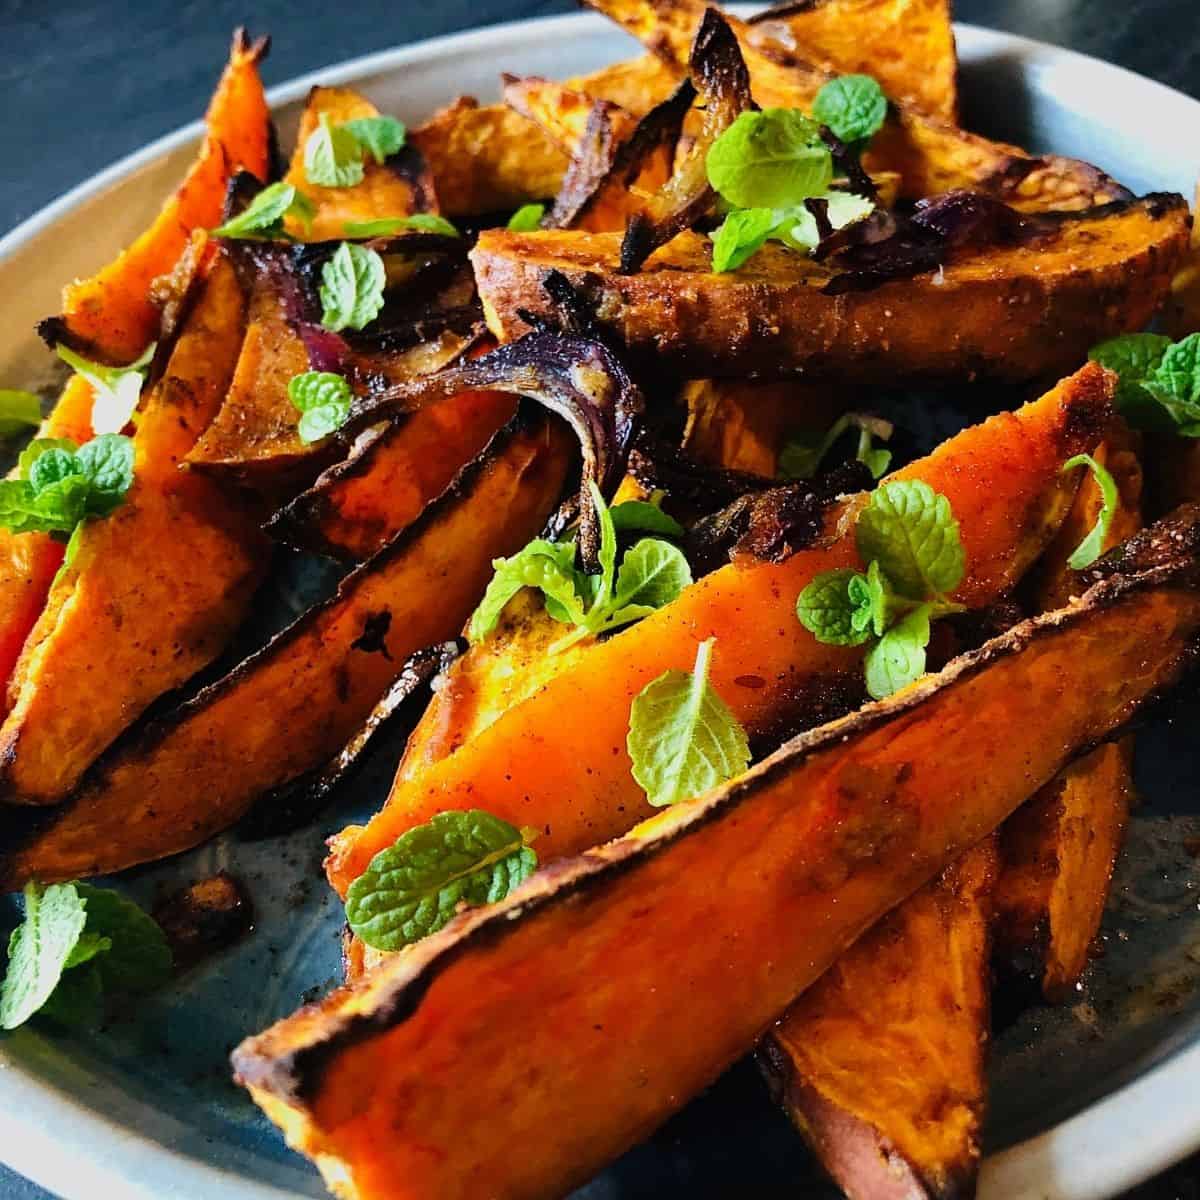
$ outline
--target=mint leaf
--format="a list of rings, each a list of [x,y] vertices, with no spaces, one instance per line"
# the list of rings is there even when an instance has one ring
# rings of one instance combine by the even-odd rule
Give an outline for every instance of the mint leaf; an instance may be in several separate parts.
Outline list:
[[[428,822],[404,833],[392,846],[377,853],[366,870],[348,889],[346,904],[347,921],[353,932],[372,948],[394,952],[444,927],[463,906],[498,902],[534,872],[537,858],[521,830],[481,809],[441,812]]]
[[[507,224],[507,230],[515,232],[531,232],[538,229],[546,211],[546,205],[537,203],[527,203],[516,210],[510,218]]]
[[[148,992],[158,987],[169,978],[172,966],[172,954],[161,928],[140,906],[116,892],[77,882],[74,886],[86,906],[86,937],[94,936],[109,942],[110,948],[96,959],[96,964],[106,990],[137,994]]]
[[[309,183],[330,188],[347,188],[361,183],[364,177],[363,149],[358,139],[345,125],[332,126],[327,113],[319,116],[318,124],[305,142],[304,157],[304,172]]]
[[[653,611],[674,601],[693,580],[687,559],[679,548],[668,542],[652,538],[643,538],[628,550],[622,560],[616,579],[612,607],[616,610],[637,606]]]
[[[362,222],[346,222],[343,226],[343,233],[348,237],[366,239],[380,237],[389,237],[406,230],[413,230],[460,238],[461,232],[449,221],[440,215],[428,213],[419,213],[404,217],[383,218]]]
[[[23,922],[14,932],[9,942],[7,971],[0,989],[0,1028],[8,1030],[17,1028],[42,1008],[59,983],[66,963],[86,924],[86,914],[84,904],[73,883],[57,884],[43,889],[34,882],[24,888],[25,913]]]
[[[60,438],[36,438],[31,441],[20,454],[17,465],[19,478],[28,480],[34,464],[41,455],[53,449],[61,449],[74,453],[78,448],[76,443],[70,439]]]
[[[360,330],[373,321],[383,307],[386,273],[382,258],[375,250],[353,243],[343,242],[322,269],[319,294],[323,309],[321,322],[324,327],[335,332],[348,328]]]
[[[920,480],[896,480],[882,485],[873,492],[856,525],[857,548],[863,561],[877,560],[895,590],[908,599],[923,600],[951,592],[961,580],[965,567],[965,558],[958,527],[948,500]]]
[[[1167,347],[1159,361],[1143,380],[1143,387],[1168,415],[1180,436],[1200,437],[1200,333],[1195,333]]]
[[[92,386],[94,393],[92,424],[94,434],[117,433],[128,424],[137,408],[147,371],[155,349],[154,343],[134,362],[127,367],[117,368],[89,361],[63,345],[55,346],[56,355]]]
[[[121,504],[132,483],[134,476],[134,444],[129,437],[111,433],[98,436],[81,446],[76,457],[84,475],[90,485],[86,506],[88,514],[105,516]]]
[[[280,182],[262,189],[243,212],[233,217],[212,231],[214,236],[235,239],[267,239],[285,237],[284,220],[290,216],[310,228],[316,210],[312,201],[292,185]]]
[[[894,427],[889,421],[863,414],[851,412],[839,417],[824,435],[811,435],[797,437],[784,446],[779,456],[779,472],[784,478],[805,479],[813,477],[824,459],[843,434],[853,428],[860,430],[856,455],[857,460],[864,463],[876,478],[883,474],[891,460],[890,450],[872,448],[872,437],[876,436],[885,441],[890,439]]]
[[[669,670],[646,686],[632,702],[627,743],[634,778],[646,793],[649,804],[660,807],[697,797],[743,772],[751,761],[746,732],[707,680],[714,639],[710,638],[699,645],[693,673]]]
[[[865,661],[865,676],[868,693],[875,699],[883,699],[925,674],[926,652],[930,634],[931,606],[923,603],[886,631],[880,639],[867,653]]]
[[[78,940],[64,963],[64,970],[86,963],[111,949],[112,945],[111,939],[96,933],[87,933],[85,925],[85,931]]]
[[[382,165],[387,159],[401,150],[406,143],[406,126],[394,117],[380,116],[357,118],[346,122],[340,127],[356,140],[363,151],[370,153],[377,163]]]
[[[472,616],[468,629],[468,638],[476,643],[493,631],[507,603],[524,587],[538,588],[547,599],[547,606],[555,620],[564,620],[577,625],[584,621],[584,613],[576,588],[576,574],[573,563],[576,548],[570,543],[556,543],[536,538],[511,558],[494,560],[493,567],[495,572],[482,600]]]
[[[1068,559],[1068,566],[1073,570],[1082,570],[1092,565],[1103,552],[1119,502],[1118,488],[1110,472],[1089,454],[1078,454],[1067,460],[1060,469],[1060,473],[1066,473],[1083,465],[1091,470],[1101,493],[1102,505],[1095,524]]]
[[[797,616],[803,626],[822,644],[853,646],[860,645],[870,638],[870,630],[867,623],[854,620],[863,601],[851,596],[850,587],[853,581],[865,578],[848,567],[818,574],[801,592],[796,605]]]
[[[35,496],[48,487],[70,476],[84,475],[84,469],[76,453],[62,448],[49,448],[32,462],[28,475],[28,479]]]
[[[31,392],[11,389],[0,389],[0,437],[8,437],[40,424],[41,418],[41,406],[39,397]]]
[[[610,512],[598,485],[589,479],[588,487],[600,529],[600,545],[597,557],[601,568],[598,586],[591,615],[599,616],[607,607],[613,591],[617,548],[616,530]]]
[[[0,482],[0,526],[16,534],[29,532],[70,533],[84,516],[90,486],[82,475],[74,475],[45,487],[41,493],[35,495],[32,485],[25,480],[7,480]]]
[[[94,1029],[100,1024],[103,1014],[103,984],[100,972],[95,962],[87,965],[64,971],[58,985],[37,1014],[42,1017],[47,1017],[71,1029],[87,1030]]]
[[[821,195],[829,186],[833,173],[831,153],[820,138],[819,125],[797,109],[770,108],[757,112],[744,112],[714,141],[705,160],[710,184],[728,203],[739,208],[785,208],[799,204],[807,197]]]
[[[714,273],[724,273],[738,269],[763,246],[778,223],[776,211],[770,208],[753,207],[734,210],[727,215],[722,223],[712,234],[712,269]]]
[[[864,142],[881,128],[887,116],[887,100],[877,81],[870,76],[858,74],[838,77],[825,84],[815,97],[812,111],[815,119],[829,128],[840,141],[852,145]]]
[[[345,423],[350,413],[352,395],[348,382],[335,373],[310,371],[294,376],[288,383],[288,395],[293,405],[301,414],[298,426],[299,439],[306,444],[314,443],[333,433]]]
[[[653,502],[639,500],[623,501],[611,507],[609,511],[615,529],[618,533],[636,531],[660,534],[667,537],[682,538],[685,532],[682,525]]]

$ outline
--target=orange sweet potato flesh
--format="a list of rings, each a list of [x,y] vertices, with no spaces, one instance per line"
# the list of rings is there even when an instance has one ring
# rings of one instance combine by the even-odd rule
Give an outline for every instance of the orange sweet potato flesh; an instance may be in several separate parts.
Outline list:
[[[48,323],[46,336],[65,342],[91,357],[114,363],[132,362],[158,335],[159,311],[149,296],[153,279],[172,271],[194,229],[212,228],[221,222],[228,181],[241,168],[265,181],[268,177],[270,153],[270,119],[258,68],[268,49],[267,38],[250,42],[241,29],[234,36],[230,59],[206,115],[207,131],[197,158],[179,189],[170,197],[150,228],[108,265],[90,279],[77,281],[64,288],[62,314]]]
[[[877,79],[889,97],[910,108],[952,125],[958,122],[957,61],[949,0],[819,0],[787,8],[748,27],[747,40],[769,52],[778,46],[835,74],[866,73]]]
[[[418,517],[426,505],[441,493],[465,463],[474,458],[515,411],[516,401],[512,394],[486,391],[469,391],[370,431],[359,440],[349,458],[325,471],[311,487],[288,503],[271,522],[270,532],[288,543],[336,558],[362,562]]]
[[[745,775],[694,803],[680,805],[612,844],[544,870],[500,904],[470,913],[349,987],[244,1043],[233,1055],[238,1076],[296,1147],[313,1157],[341,1196],[358,1200],[463,1200],[484,1195],[500,1200],[564,1196],[609,1160],[645,1136],[753,1045],[775,1018],[877,920],[993,830],[1079,748],[1105,736],[1181,672],[1200,621],[1194,578],[1197,513],[1176,549],[1161,545],[1173,565],[1098,584],[1084,603],[1020,627],[879,705],[795,739]]]
[[[683,233],[651,257],[638,275],[619,274],[619,233],[484,231],[471,255],[489,326],[500,341],[511,340],[528,329],[523,313],[553,319],[554,305],[542,286],[550,272],[559,271],[594,307],[603,329],[631,351],[687,378],[714,376],[780,376],[802,371],[835,375],[840,379],[894,381],[898,376],[951,377],[980,373],[1011,382],[1070,371],[1104,337],[1142,327],[1161,305],[1188,240],[1188,212],[1181,199],[1146,198],[1094,219],[1065,222],[1051,237],[1024,245],[963,250],[950,257],[941,272],[887,283],[870,290],[830,296],[821,289],[836,274],[829,267],[770,242],[735,273],[711,274],[709,239],[696,233]]]
[[[992,837],[957,861],[863,936],[811,987],[763,1039],[757,1055],[774,1092],[834,1180],[848,1195],[883,1200],[922,1197],[945,1200],[973,1195],[980,1154],[990,1010],[990,899],[998,865]]]
[[[1173,281],[1170,300],[1165,311],[1165,330],[1173,337],[1178,339],[1200,331],[1200,224],[1193,227],[1191,248],[1184,264]],[[1200,183],[1198,183],[1193,211],[1200,212]]]
[[[44,533],[15,534],[0,528],[0,690],[0,703],[7,712],[7,683],[27,637],[42,610],[52,582],[63,560],[65,545]],[[37,436],[44,438],[66,438],[80,444],[91,437],[93,394],[91,386],[81,376],[73,375],[67,382],[53,409],[41,423]]]
[[[469,807],[485,794],[489,811],[516,824],[539,827],[538,853],[544,860],[574,853],[622,833],[650,811],[631,774],[625,743],[629,702],[646,684],[668,669],[691,669],[697,639],[717,637],[711,682],[752,735],[769,734],[782,721],[807,723],[861,696],[861,650],[818,644],[795,618],[795,598],[816,573],[857,563],[854,545],[840,509],[829,514],[826,541],[777,564],[754,561],[731,563],[689,586],[675,602],[597,646],[449,758],[394,790],[386,807],[363,829],[351,827],[336,839],[327,865],[330,881],[341,894],[374,856],[407,829],[444,809]],[[1109,417],[1112,377],[1092,363],[1040,400],[963,432],[892,478],[919,478],[947,496],[960,523],[969,571],[957,598],[970,606],[986,603],[1010,588],[1042,550],[1070,505],[1077,481],[1060,477],[1057,466],[1079,446],[1095,446]]]
[[[84,524],[73,563],[53,584],[45,607],[28,638],[9,685],[7,717],[0,729],[0,794],[9,802],[48,804],[61,800],[74,788],[85,769],[154,699],[182,683],[218,655],[243,619],[266,562],[265,544],[252,512],[220,491],[210,480],[178,470],[181,461],[220,403],[236,361],[243,331],[244,299],[231,264],[218,258],[172,351],[163,376],[141,402],[134,439],[135,479],[124,503],[110,516]],[[105,678],[103,688],[81,687],[81,680]]]
[[[438,212],[436,192],[420,155],[403,149],[384,164],[377,163],[372,154],[365,154],[363,181],[349,188],[331,188],[311,183],[304,170],[305,147],[309,137],[317,128],[323,115],[334,126],[353,120],[378,116],[380,111],[367,99],[352,89],[316,86],[310,92],[301,119],[295,148],[285,179],[311,200],[316,209],[311,228],[293,219],[289,223],[289,233],[306,241],[339,240],[345,236],[344,223],[368,221],[384,217],[403,217],[418,212]]]
[[[0,881],[8,891],[35,877],[46,882],[119,870],[193,847],[238,819],[261,795],[331,758],[353,734],[413,651],[457,634],[490,577],[492,556],[512,553],[536,533],[559,499],[573,440],[563,427],[539,422],[504,433],[417,522],[342,582],[336,597],[311,609],[255,656],[136,738],[115,749],[69,801],[55,810],[51,821],[23,838],[9,837],[0,865]]]
[[[919,113],[895,105],[884,127],[874,137],[863,159],[868,171],[898,171],[902,197],[917,199],[959,187],[974,188],[1004,173],[1016,159],[1029,158],[1020,148],[990,141]],[[748,25],[729,14],[723,14],[739,40],[750,75],[753,97],[760,106],[810,108],[818,91],[833,76],[809,62],[801,48],[793,52],[776,43],[755,45]],[[586,0],[590,5],[619,23],[655,53],[681,71],[687,62],[692,41],[708,6],[704,0]],[[1083,208],[1115,199],[1120,193],[1090,165],[1048,156],[1027,175],[1009,201],[1018,207],[1035,210]]]

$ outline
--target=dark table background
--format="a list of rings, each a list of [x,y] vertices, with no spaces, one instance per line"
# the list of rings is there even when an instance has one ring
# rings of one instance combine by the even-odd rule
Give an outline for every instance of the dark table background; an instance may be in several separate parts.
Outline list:
[[[573,10],[572,0],[439,0],[435,3],[374,0],[311,7],[288,0],[185,0],[111,0],[102,4],[0,0],[0,92],[4,97],[4,119],[0,121],[0,234],[107,164],[202,114],[234,25],[279,33],[263,72],[268,85],[369,51],[480,25]],[[956,0],[957,18],[1059,44],[1115,62],[1200,98],[1200,32],[1190,0]],[[1200,1200],[1199,1156],[1133,1194],[1128,1200]],[[0,1167],[0,1200],[48,1200],[47,1194]]]

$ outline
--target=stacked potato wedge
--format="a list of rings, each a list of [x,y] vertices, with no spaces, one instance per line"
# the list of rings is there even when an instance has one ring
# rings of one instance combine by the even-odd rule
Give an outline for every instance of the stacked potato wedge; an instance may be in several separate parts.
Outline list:
[[[1200,630],[1200,456],[1186,426],[1134,428],[1152,397],[1099,344],[1140,332],[1163,311],[1177,338],[1194,331],[1192,215],[1183,196],[1134,194],[1090,164],[1000,144],[959,128],[953,32],[947,0],[820,0],[741,21],[697,0],[596,0],[648,53],[572,80],[503,75],[500,104],[463,97],[410,131],[348,87],[313,88],[289,159],[279,163],[257,69],[267,45],[237,35],[196,164],[149,231],[95,278],[71,284],[42,334],[78,366],[34,443],[63,472],[104,435],[128,445],[126,490],[73,526],[0,527],[0,882],[9,891],[121,871],[186,851],[240,824],[244,837],[289,832],[354,791],[353,772],[370,754],[396,761],[385,805],[329,839],[325,875],[348,913],[345,986],[238,1047],[236,1078],[339,1195],[356,1200],[562,1197],[643,1137],[746,1053],[831,1178],[854,1200],[969,1197],[982,1159],[992,987],[1018,976],[1051,1004],[1082,987],[1133,804],[1131,717],[1185,674]],[[829,178],[799,205],[730,201],[712,163],[757,120],[801,121]],[[274,544],[352,564],[333,591],[246,654]],[[888,395],[933,380],[975,414],[958,433],[893,467]],[[847,86],[876,99],[875,127],[856,141],[807,116]],[[637,721],[683,681],[695,769],[666,727],[638,739]],[[906,548],[907,583],[864,549],[881,511]],[[145,382],[118,435],[102,434],[99,414],[131,372]],[[770,223],[736,262],[721,239],[738,218]],[[51,474],[27,455],[7,483],[35,498]],[[860,606],[830,635],[819,602],[824,587]],[[517,839],[470,860],[471,822]]]

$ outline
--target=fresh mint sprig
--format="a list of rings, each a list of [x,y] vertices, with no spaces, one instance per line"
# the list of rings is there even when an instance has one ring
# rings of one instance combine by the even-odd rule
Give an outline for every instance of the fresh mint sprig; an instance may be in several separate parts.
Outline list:
[[[894,428],[891,422],[866,414],[851,412],[841,415],[823,435],[794,438],[783,447],[779,460],[779,470],[783,477],[793,479],[809,479],[815,475],[821,463],[841,437],[852,429],[857,429],[859,434],[855,458],[869,469],[876,480],[888,470],[892,456],[890,449],[873,446],[873,437],[887,442],[891,437]]]
[[[286,238],[285,219],[291,217],[310,230],[316,210],[313,202],[293,185],[279,182],[261,189],[243,212],[233,217],[212,231],[214,236],[242,240],[261,240]]]
[[[589,484],[600,528],[599,575],[586,575],[576,567],[574,541],[558,543],[537,538],[511,558],[494,560],[494,576],[471,620],[467,633],[471,641],[479,641],[493,631],[507,603],[525,586],[542,591],[548,614],[556,621],[574,626],[573,631],[550,646],[549,653],[558,653],[586,637],[610,632],[645,616],[672,602],[693,579],[683,552],[669,542],[655,537],[642,538],[628,549],[617,566],[617,532],[649,532],[681,537],[682,527],[653,504],[634,500],[608,508],[595,484]]]
[[[535,871],[538,859],[530,844],[530,834],[481,809],[439,812],[430,821],[407,831],[391,846],[377,853],[361,876],[350,885],[346,901],[346,917],[351,930],[368,946],[383,951],[396,951],[439,930],[464,907],[493,903],[503,898]]]
[[[13,1030],[39,1012],[71,1025],[93,1025],[100,1019],[105,994],[144,994],[158,987],[169,977],[173,958],[161,929],[138,905],[112,891],[77,882],[44,887],[32,882],[24,887],[25,918],[9,940],[7,969],[0,991],[0,1029]]]
[[[635,697],[631,707],[627,742],[634,778],[643,789],[651,806],[662,807],[697,797],[744,772],[751,758],[746,731],[708,681],[714,637],[700,643],[692,672],[670,670],[656,678]]]
[[[1103,553],[1119,503],[1119,490],[1111,473],[1090,454],[1078,454],[1067,460],[1059,471],[1064,474],[1081,467],[1088,467],[1101,493],[1101,507],[1093,527],[1068,558],[1068,566],[1073,570],[1083,570],[1092,565]]]
[[[308,371],[295,376],[289,382],[287,391],[290,401],[301,414],[298,424],[298,434],[303,443],[312,444],[330,435],[342,426],[349,416],[352,398],[350,386],[343,377],[331,372]]]
[[[832,153],[821,138],[819,124],[797,109],[773,108],[743,113],[715,139],[705,158],[709,183],[728,204],[738,208],[788,208],[801,202],[804,198],[823,194],[833,179]]]
[[[868,565],[865,573],[846,569],[821,573],[804,588],[797,601],[797,618],[821,643],[854,646],[870,643],[864,663],[868,694],[879,700],[923,675],[931,619],[963,610],[961,605],[947,599],[965,573],[965,558],[958,526],[947,499],[919,480],[896,480],[877,487],[856,520],[855,535],[859,558]]]
[[[858,150],[882,127],[887,115],[887,100],[878,82],[869,75],[855,74],[835,78],[824,84],[813,101],[813,117],[821,124],[826,126],[839,140]]]
[[[509,231],[518,232],[531,232],[538,229],[546,211],[546,205],[538,203],[527,203],[516,210],[510,218],[506,227]]]
[[[1133,427],[1151,432],[1170,433],[1185,437],[1200,437],[1200,332],[1176,342],[1157,334],[1135,333],[1120,336],[1097,345],[1088,353],[1091,359],[1116,372],[1120,378],[1115,401],[1123,416]]]
[[[348,188],[361,184],[365,172],[364,157],[369,153],[379,165],[404,146],[406,138],[406,127],[394,118],[382,116],[355,119],[334,125],[326,112],[322,113],[305,143],[304,154],[304,172],[309,184],[332,188]]]
[[[362,330],[376,318],[383,307],[386,272],[382,257],[374,250],[353,242],[342,242],[322,269],[319,295],[322,305],[322,326],[336,333],[347,328]]]

